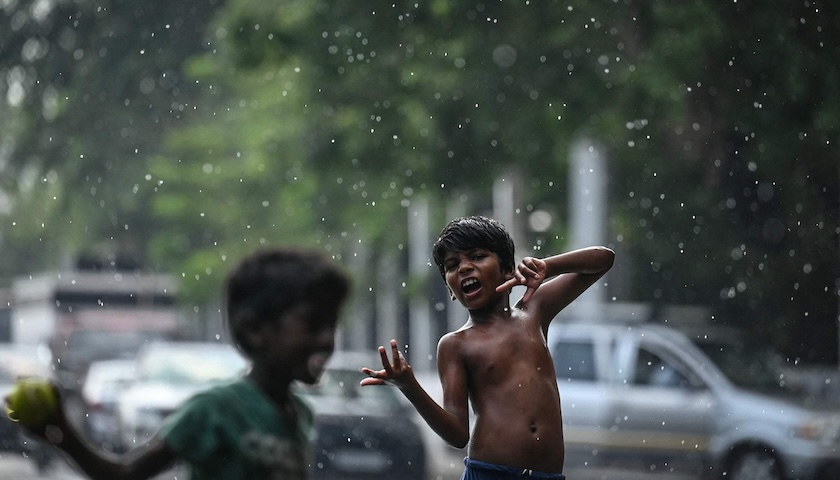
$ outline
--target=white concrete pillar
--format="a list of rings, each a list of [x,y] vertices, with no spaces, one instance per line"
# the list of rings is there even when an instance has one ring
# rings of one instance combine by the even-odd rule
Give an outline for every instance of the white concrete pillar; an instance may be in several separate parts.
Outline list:
[[[569,176],[570,231],[571,235],[569,250],[595,245],[604,245],[606,240],[607,202],[607,160],[602,146],[586,138],[581,138],[571,146],[571,166]],[[575,314],[583,316],[590,320],[596,320],[604,316],[603,304],[606,300],[607,289],[603,286],[605,279],[601,279],[572,304]]]
[[[436,339],[433,344],[432,337],[430,300],[427,288],[418,288],[409,300],[409,320],[410,342],[407,351],[408,358],[414,370],[418,372],[425,372],[433,369]],[[431,259],[430,247],[429,204],[427,199],[415,198],[408,210],[408,277],[410,281],[420,285],[427,285]],[[400,345],[403,349],[406,345]]]

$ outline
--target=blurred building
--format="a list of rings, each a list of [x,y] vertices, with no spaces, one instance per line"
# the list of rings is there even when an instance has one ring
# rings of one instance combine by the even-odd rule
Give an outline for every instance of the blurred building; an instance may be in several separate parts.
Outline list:
[[[57,331],[75,324],[79,327],[127,329],[134,328],[170,328],[180,322],[174,307],[175,302],[176,284],[172,276],[124,271],[89,271],[79,270],[47,273],[15,280],[11,292],[9,320],[9,340],[14,343],[35,344],[48,342]]]

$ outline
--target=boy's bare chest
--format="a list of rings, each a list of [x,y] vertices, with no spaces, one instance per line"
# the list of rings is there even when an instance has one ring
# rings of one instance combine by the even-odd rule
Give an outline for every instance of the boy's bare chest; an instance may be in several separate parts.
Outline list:
[[[551,363],[550,356],[542,333],[536,328],[528,328],[519,324],[519,328],[504,327],[486,331],[476,331],[469,339],[465,346],[464,357],[471,377],[481,382],[492,382],[510,379],[511,375],[521,376],[521,371],[537,371]]]

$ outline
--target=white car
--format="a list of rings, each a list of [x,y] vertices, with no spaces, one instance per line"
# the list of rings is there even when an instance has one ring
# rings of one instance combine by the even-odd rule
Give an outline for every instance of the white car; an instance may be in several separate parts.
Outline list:
[[[119,397],[125,389],[129,388],[136,378],[134,361],[120,359],[96,361],[90,364],[81,386],[81,397],[85,411],[84,424],[83,428],[90,441],[96,445],[111,451],[121,451],[121,445],[118,413],[117,408]]]
[[[136,358],[136,381],[119,396],[118,404],[119,420],[123,448],[130,449],[149,440],[159,429],[164,419],[192,396],[213,386],[241,375],[248,367],[248,362],[231,344],[212,342],[156,342],[141,348]]]
[[[751,348],[737,332],[702,324],[679,330],[658,324],[555,323],[549,329],[548,342],[553,356],[562,405],[566,447],[566,470],[583,472],[603,467],[618,467],[631,471],[734,480],[816,480],[840,478],[840,409],[835,398],[833,405],[820,405],[814,397],[790,389],[784,360],[767,348]]]

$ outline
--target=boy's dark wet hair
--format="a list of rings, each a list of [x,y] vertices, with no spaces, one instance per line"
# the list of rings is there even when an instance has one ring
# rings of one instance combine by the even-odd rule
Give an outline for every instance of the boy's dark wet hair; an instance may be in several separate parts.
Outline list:
[[[504,226],[496,220],[482,216],[469,216],[452,219],[444,228],[432,248],[433,258],[442,276],[445,276],[444,259],[448,251],[457,253],[479,248],[495,253],[499,258],[501,268],[503,272],[512,272],[514,268],[514,243]]]
[[[287,311],[300,305],[314,305],[320,307],[339,307],[349,293],[350,280],[345,271],[319,251],[306,249],[274,248],[257,251],[244,259],[227,275],[225,287],[225,308],[228,326],[236,346],[246,354],[250,353],[250,346],[244,341],[246,330],[261,323],[276,321]]]

